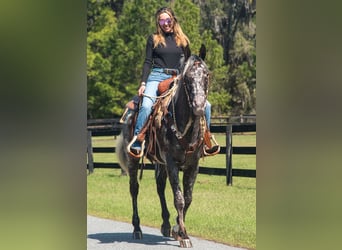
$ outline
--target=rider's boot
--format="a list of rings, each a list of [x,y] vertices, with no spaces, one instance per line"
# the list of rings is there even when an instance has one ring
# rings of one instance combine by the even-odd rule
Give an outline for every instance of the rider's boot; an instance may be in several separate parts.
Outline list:
[[[204,155],[208,156],[212,156],[218,154],[220,150],[220,147],[216,141],[214,137],[210,132],[208,129],[205,131],[204,138]],[[212,141],[214,142],[214,145],[212,146],[211,140]]]
[[[135,158],[139,158],[143,156],[145,143],[145,134],[143,133],[141,133],[133,137],[132,141],[129,144],[127,148],[128,149],[128,153]]]

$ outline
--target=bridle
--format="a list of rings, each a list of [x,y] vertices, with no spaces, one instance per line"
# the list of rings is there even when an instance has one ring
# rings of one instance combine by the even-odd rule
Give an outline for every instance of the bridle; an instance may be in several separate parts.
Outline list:
[[[184,137],[187,133],[191,126],[193,121],[193,117],[189,115],[189,118],[186,124],[185,128],[183,132],[180,132],[177,125],[176,115],[175,102],[174,98],[171,99],[172,109],[172,113],[173,121],[170,127],[170,128],[176,137],[179,141],[181,145],[185,148],[186,144],[187,145],[185,141],[184,142]],[[188,107],[191,109],[193,105],[191,104],[191,100],[188,88],[186,87],[187,83],[185,79],[186,70],[188,70],[188,64],[184,69],[184,70],[182,74],[182,82],[185,93],[185,94],[187,98]],[[205,127],[205,121],[204,116],[200,116],[200,123],[201,135],[205,134],[204,133]],[[198,141],[197,141],[193,147],[200,144],[203,140],[202,135]],[[196,61],[192,64],[196,65],[200,64],[200,61]],[[206,90],[206,96],[208,91],[209,90]],[[194,149],[190,150],[186,149],[189,151],[194,151],[192,150]]]

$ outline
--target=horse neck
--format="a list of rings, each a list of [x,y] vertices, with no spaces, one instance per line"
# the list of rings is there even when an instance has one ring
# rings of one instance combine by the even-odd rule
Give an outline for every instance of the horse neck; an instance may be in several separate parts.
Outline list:
[[[176,121],[175,121],[178,128],[181,132],[183,132],[190,121],[190,122],[194,120],[194,116],[191,108],[189,103],[187,95],[185,91],[185,88],[182,83],[181,84],[178,90],[177,97],[175,100],[175,113]]]
[[[201,117],[193,114],[192,108],[189,103],[187,95],[185,92],[184,86],[182,86],[178,92],[177,98],[174,103],[175,111],[174,111],[176,127],[179,133],[186,138],[187,146],[185,146],[183,142],[183,147],[195,148],[199,141],[202,135],[201,124]]]

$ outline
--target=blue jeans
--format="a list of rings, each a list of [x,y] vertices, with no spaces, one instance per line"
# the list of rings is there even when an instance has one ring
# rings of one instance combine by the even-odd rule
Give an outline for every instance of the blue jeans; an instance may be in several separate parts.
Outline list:
[[[209,101],[207,100],[206,99],[205,114],[206,122],[209,129],[210,129],[210,125],[211,113],[211,105]]]
[[[156,100],[155,96],[157,96],[158,86],[158,84],[162,81],[171,77],[171,75],[166,74],[162,72],[162,69],[154,68],[150,74],[147,80],[145,89],[144,94],[149,96],[144,96],[143,99],[138,115],[136,124],[135,126],[134,135],[138,135],[148,118],[151,113],[153,104],[154,104]]]
[[[146,86],[144,93],[146,96],[143,97],[143,100],[138,114],[137,121],[135,126],[134,135],[138,135],[148,118],[152,111],[152,107],[156,100],[155,96],[157,96],[158,86],[158,84],[162,81],[171,77],[172,76],[164,73],[162,73],[162,69],[156,68],[154,68],[147,79]],[[207,101],[206,105],[205,110],[206,121],[208,125],[209,128],[210,126],[211,108],[211,104]]]

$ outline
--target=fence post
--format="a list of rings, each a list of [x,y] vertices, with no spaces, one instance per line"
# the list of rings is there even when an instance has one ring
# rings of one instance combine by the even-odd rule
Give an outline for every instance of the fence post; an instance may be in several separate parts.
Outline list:
[[[226,184],[228,185],[232,185],[232,126],[230,123],[226,128]]]
[[[87,148],[88,164],[88,168],[89,174],[93,173],[94,166],[93,157],[92,140],[92,132],[88,130],[87,133]]]

